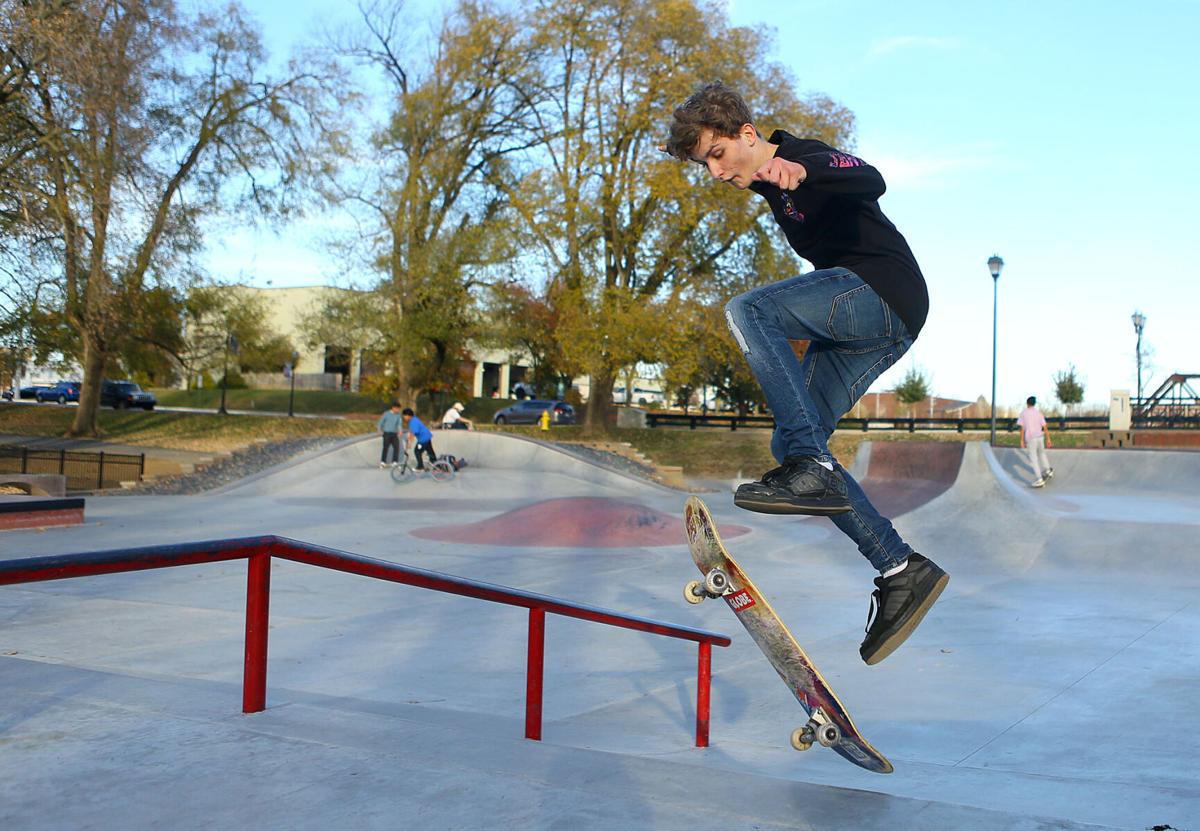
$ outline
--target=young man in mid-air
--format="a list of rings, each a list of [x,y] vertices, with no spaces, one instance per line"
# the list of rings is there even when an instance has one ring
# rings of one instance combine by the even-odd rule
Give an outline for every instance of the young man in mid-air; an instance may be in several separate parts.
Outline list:
[[[751,290],[730,300],[725,309],[728,326],[761,386],[776,422],[771,451],[780,464],[755,482],[740,485],[733,500],[741,508],[762,513],[828,515],[879,572],[860,655],[868,665],[884,660],[911,634],[948,583],[948,575],[933,562],[912,550],[872,505],[859,485],[829,452],[828,441],[838,423],[877,378],[906,352],[924,324],[929,304],[925,282],[908,244],[878,207],[886,186],[878,171],[860,159],[812,139],[800,139],[778,129],[766,139],[756,130],[748,107],[736,92],[717,81],[703,86],[675,111],[670,137],[663,149],[677,158],[704,165],[713,178],[764,197],[793,250],[816,266],[814,271]],[[808,341],[803,358],[798,358],[790,341]]]

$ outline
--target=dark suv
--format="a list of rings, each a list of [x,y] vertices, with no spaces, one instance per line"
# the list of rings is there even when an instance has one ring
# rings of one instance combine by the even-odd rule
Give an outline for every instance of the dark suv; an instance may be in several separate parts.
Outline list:
[[[100,398],[100,406],[110,406],[116,409],[126,409],[134,407],[138,407],[148,411],[153,410],[157,402],[156,397],[151,393],[143,391],[137,384],[129,381],[114,381],[104,380],[101,385]]]
[[[525,423],[530,424],[537,423],[540,419],[543,412],[550,411],[552,424],[575,424],[575,414],[572,406],[561,400],[539,400],[533,399],[520,401],[510,406],[497,411],[493,418],[494,424],[520,424]]]
[[[34,394],[38,403],[55,402],[62,404],[79,401],[81,383],[76,381],[60,381],[51,387],[40,389]]]

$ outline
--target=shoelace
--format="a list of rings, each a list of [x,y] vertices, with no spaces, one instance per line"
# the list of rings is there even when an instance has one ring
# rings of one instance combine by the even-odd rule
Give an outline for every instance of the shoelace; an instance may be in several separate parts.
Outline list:
[[[784,470],[784,466],[779,466],[765,473],[760,480],[763,484],[771,484],[773,481],[781,476]]]
[[[881,601],[881,590],[877,588],[873,592],[871,597],[866,628],[865,631],[869,633],[872,625],[879,612]]]

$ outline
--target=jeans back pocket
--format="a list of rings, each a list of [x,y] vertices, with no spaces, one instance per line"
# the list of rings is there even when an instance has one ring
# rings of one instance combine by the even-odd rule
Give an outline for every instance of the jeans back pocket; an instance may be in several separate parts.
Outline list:
[[[838,294],[833,301],[828,321],[828,330],[835,341],[857,341],[892,337],[893,331],[891,310],[883,299],[866,283]]]

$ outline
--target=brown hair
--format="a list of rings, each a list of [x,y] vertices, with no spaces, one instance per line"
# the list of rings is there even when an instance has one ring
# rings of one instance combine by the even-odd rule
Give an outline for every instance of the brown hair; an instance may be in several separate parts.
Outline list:
[[[701,86],[679,107],[675,109],[669,138],[665,146],[666,151],[680,160],[689,160],[690,154],[699,142],[701,130],[710,129],[719,137],[736,137],[742,126],[753,121],[749,108],[739,94],[719,81],[714,81]]]

